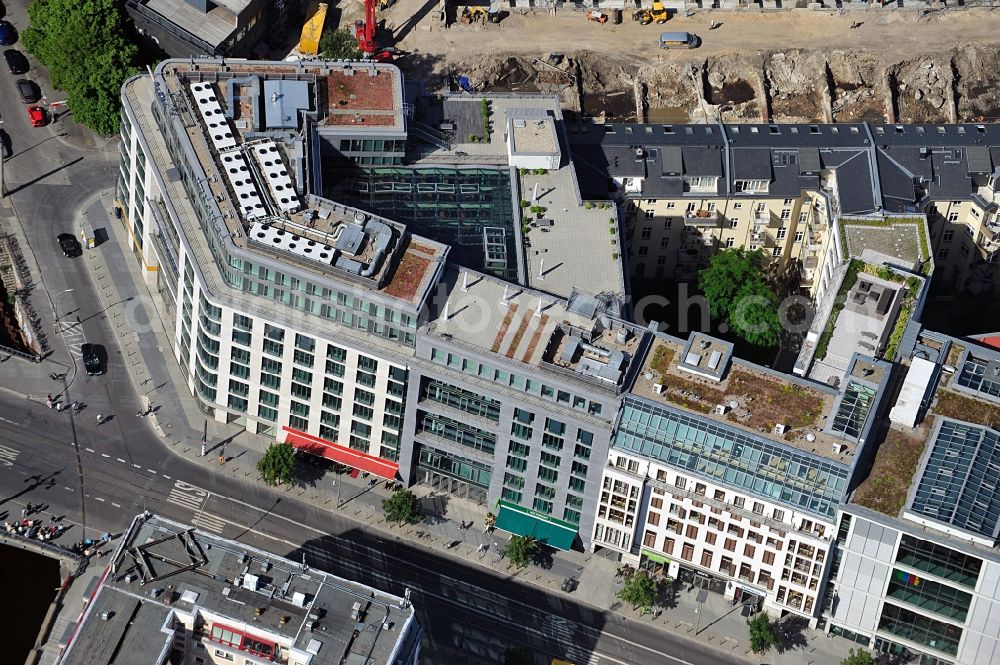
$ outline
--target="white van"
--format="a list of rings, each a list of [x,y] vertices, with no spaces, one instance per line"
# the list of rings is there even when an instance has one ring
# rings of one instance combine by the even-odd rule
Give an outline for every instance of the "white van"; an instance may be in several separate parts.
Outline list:
[[[660,36],[660,48],[685,48],[690,49],[697,48],[701,43],[700,38],[693,34],[686,32],[663,32]]]

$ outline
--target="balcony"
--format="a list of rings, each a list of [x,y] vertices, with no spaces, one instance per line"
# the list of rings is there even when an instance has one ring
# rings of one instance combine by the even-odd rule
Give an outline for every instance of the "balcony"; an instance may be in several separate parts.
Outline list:
[[[720,228],[722,223],[722,218],[719,212],[701,209],[696,211],[686,213],[684,217],[684,225],[699,228]]]
[[[777,215],[774,214],[769,211],[755,211],[753,218],[753,224],[758,227],[778,226],[780,224],[780,220]]]

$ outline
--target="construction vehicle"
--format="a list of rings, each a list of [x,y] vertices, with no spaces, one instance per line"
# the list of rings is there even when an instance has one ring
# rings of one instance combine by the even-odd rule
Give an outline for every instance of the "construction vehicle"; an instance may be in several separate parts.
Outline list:
[[[323,30],[328,7],[327,3],[311,0],[306,14],[309,18],[304,22],[298,47],[299,54],[306,56],[314,56],[318,54],[320,40]]]
[[[600,11],[593,10],[587,13],[587,20],[601,24],[605,24],[608,20],[608,16]]]
[[[501,15],[499,11],[492,8],[488,8],[481,6],[464,6],[459,16],[459,22],[464,25],[468,25],[478,22],[499,24],[501,19]]]
[[[364,0],[365,12],[365,19],[355,23],[355,35],[358,41],[358,47],[364,57],[377,62],[392,62],[392,52],[379,46],[375,39],[375,31],[376,25],[375,21],[376,9],[380,0]]]
[[[641,25],[648,25],[654,21],[658,24],[666,23],[669,16],[666,9],[660,0],[654,0],[651,9],[640,9],[633,13],[633,20],[640,22]]]
[[[650,12],[652,19],[658,24],[663,24],[667,22],[668,18],[668,12],[660,0],[654,0]]]

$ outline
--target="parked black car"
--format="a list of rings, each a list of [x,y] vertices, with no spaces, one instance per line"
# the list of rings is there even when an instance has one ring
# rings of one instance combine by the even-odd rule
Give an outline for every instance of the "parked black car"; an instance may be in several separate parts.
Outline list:
[[[18,38],[17,32],[13,25],[7,21],[3,20],[0,20],[0,46],[9,46],[15,44]]]
[[[30,65],[26,57],[19,51],[15,49],[6,49],[4,52],[4,57],[9,70],[11,74],[18,75],[24,74],[30,69]]]
[[[104,351],[103,346],[89,343],[84,343],[81,347],[82,358],[87,374],[91,376],[103,374],[105,372],[104,361]]]
[[[27,79],[19,79],[16,84],[22,103],[31,104],[38,102],[41,97],[41,92],[38,86],[34,81]]]

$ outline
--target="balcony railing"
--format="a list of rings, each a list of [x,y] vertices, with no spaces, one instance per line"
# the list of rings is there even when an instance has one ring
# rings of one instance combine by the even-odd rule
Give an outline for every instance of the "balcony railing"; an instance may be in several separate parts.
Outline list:
[[[717,228],[721,226],[722,218],[718,211],[698,210],[697,211],[686,213],[684,217],[684,225],[689,226],[703,228]]]

